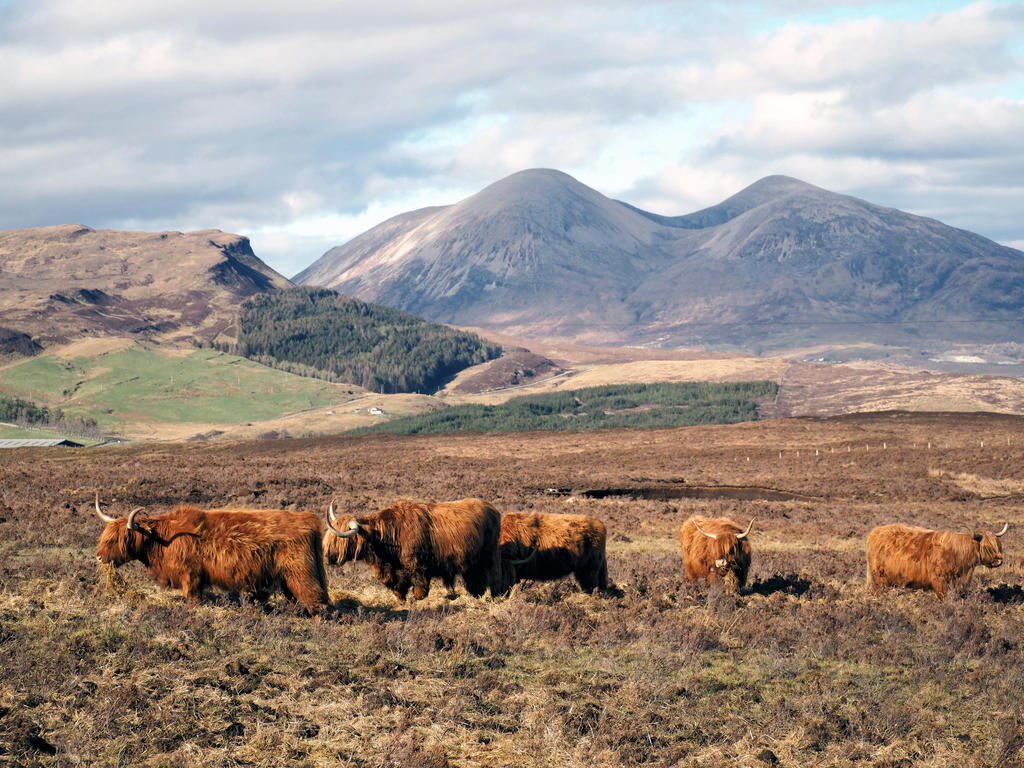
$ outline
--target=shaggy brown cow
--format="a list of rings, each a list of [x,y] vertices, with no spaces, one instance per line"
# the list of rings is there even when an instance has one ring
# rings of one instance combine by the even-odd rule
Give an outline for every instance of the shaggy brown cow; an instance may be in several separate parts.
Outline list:
[[[992,568],[1002,564],[1002,551],[999,539],[1007,530],[1008,522],[998,534],[991,531],[969,533],[927,529],[896,524],[877,527],[870,532],[867,542],[867,586],[877,594],[883,587],[892,586],[933,589],[939,598],[943,598],[951,585],[957,593],[964,593],[977,564]]]
[[[509,513],[502,516],[499,542],[502,570],[501,593],[507,592],[517,581],[528,579],[541,581],[558,579],[572,574],[585,592],[608,589],[606,551],[606,529],[603,522],[590,516],[574,514]]]
[[[497,547],[500,528],[500,513],[487,502],[477,498],[469,498],[456,501],[430,504],[399,501],[374,514],[351,519],[339,530],[332,503],[328,513],[328,531],[323,539],[328,562],[344,564],[350,560],[363,560],[371,566],[377,579],[404,601],[411,586],[414,599],[420,600],[428,595],[432,578],[439,577],[453,596],[456,576],[461,575],[467,591],[475,597],[482,596],[489,587],[493,591],[501,575]]]
[[[101,563],[119,566],[131,560],[138,560],[145,565],[151,578],[162,586],[181,589],[189,603],[197,604],[206,586],[213,586],[232,592],[247,592],[263,597],[278,586],[287,597],[298,601],[313,615],[318,615],[329,602],[321,545],[321,527],[319,517],[311,513],[255,510],[203,510],[191,505],[182,505],[166,513],[155,515],[140,515],[141,508],[134,509],[126,518],[115,518],[102,513],[97,495],[96,512],[108,523],[100,538],[97,556]]]
[[[679,528],[679,535],[686,576],[691,582],[707,580],[708,584],[714,584],[721,578],[730,589],[734,578],[736,588],[741,589],[745,586],[751,560],[750,544],[746,539],[754,522],[752,518],[745,531],[728,518],[710,518],[694,515]]]

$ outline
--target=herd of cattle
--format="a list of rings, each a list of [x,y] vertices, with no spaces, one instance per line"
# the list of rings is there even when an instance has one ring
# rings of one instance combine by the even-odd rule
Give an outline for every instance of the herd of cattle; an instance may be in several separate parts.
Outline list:
[[[319,615],[329,604],[325,565],[361,561],[369,565],[376,578],[404,602],[411,587],[414,600],[426,598],[433,578],[440,578],[451,596],[460,575],[468,593],[479,598],[489,589],[493,596],[504,595],[520,580],[555,580],[572,574],[586,592],[608,589],[605,524],[593,517],[579,514],[501,513],[486,501],[473,498],[434,504],[398,502],[382,510],[341,523],[330,504],[324,533],[319,516],[308,512],[252,510],[204,510],[185,504],[163,514],[147,515],[139,507],[119,519],[103,513],[97,493],[95,511],[107,524],[99,540],[98,561],[117,566],[136,559],[145,565],[151,578],[162,586],[180,589],[188,601],[197,604],[207,586],[266,599],[275,588],[304,606],[311,615]],[[875,593],[888,586],[932,589],[941,599],[951,587],[963,592],[976,566],[998,567],[1002,562],[1001,538],[1009,524],[999,532],[963,533],[894,525],[875,527],[867,539],[867,585]],[[694,515],[678,529],[686,577],[691,581],[720,582],[740,590],[745,586],[751,560],[749,537],[754,520],[744,529],[727,519]]]

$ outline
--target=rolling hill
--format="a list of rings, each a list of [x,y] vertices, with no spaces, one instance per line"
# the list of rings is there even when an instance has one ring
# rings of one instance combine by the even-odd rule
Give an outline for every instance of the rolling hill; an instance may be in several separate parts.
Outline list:
[[[404,213],[333,249],[292,279],[300,284],[324,286],[367,300],[394,306],[435,321],[538,338],[559,338],[594,343],[656,344],[665,347],[725,344],[764,353],[863,342],[929,351],[966,343],[1015,342],[1024,336],[1024,253],[940,222],[835,193],[783,176],[766,177],[716,206],[678,217],[660,216],[608,198],[559,171],[537,169],[519,172],[456,204]]]
[[[69,418],[95,420],[101,430],[134,437],[184,437],[242,429],[245,435],[330,429],[340,418],[335,406],[367,394],[359,384],[363,380],[376,392],[435,388],[463,368],[498,355],[500,348],[473,335],[432,324],[389,307],[374,306],[327,291],[296,287],[257,258],[247,238],[218,231],[145,233],[94,229],[76,225],[0,231],[0,395],[21,399],[40,409],[66,412]],[[419,411],[419,403],[399,400],[388,412]],[[345,425],[375,420],[366,415],[344,419]],[[296,416],[317,410],[299,429]],[[310,374],[331,378],[334,383],[308,378]]]
[[[0,354],[34,355],[42,348],[84,337],[121,336],[174,343],[208,342],[235,336],[237,305],[249,296],[286,287],[291,283],[255,257],[247,238],[215,230],[153,233],[97,230],[75,224],[0,232]]]

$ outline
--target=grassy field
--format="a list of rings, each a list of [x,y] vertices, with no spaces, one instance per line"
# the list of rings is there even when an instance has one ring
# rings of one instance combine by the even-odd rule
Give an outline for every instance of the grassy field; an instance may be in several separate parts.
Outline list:
[[[197,432],[215,425],[269,420],[293,412],[345,402],[365,393],[352,385],[331,384],[266,368],[245,359],[206,349],[173,349],[140,344],[87,356],[70,357],[51,352],[0,370],[0,391],[49,406],[61,408],[71,415],[94,418],[105,429],[122,434],[152,434],[167,425],[194,425]]]
[[[389,436],[12,452],[0,467],[0,765],[35,766],[707,766],[1020,766],[1024,757],[1024,558],[1024,418],[986,414],[882,414],[656,430],[397,437]],[[155,512],[186,499],[202,505],[320,510],[336,495],[344,512],[377,508],[396,498],[445,499],[480,494],[504,511],[581,512],[603,519],[609,530],[609,571],[620,593],[586,596],[570,581],[519,585],[507,599],[445,598],[439,584],[422,604],[402,605],[359,564],[328,568],[333,614],[315,623],[278,595],[266,606],[216,593],[196,609],[151,583],[137,562],[109,575],[93,558],[102,524],[90,509],[97,489],[113,515],[140,506]],[[890,591],[874,597],[864,589],[864,538],[875,525],[899,521],[949,528],[995,527],[1008,519],[1002,568],[977,570],[967,596],[940,602],[931,593]],[[751,536],[754,555],[749,588],[738,597],[683,582],[676,531],[693,512],[756,521]],[[736,488],[787,491],[799,500],[736,499]],[[687,498],[684,491],[720,487],[719,497]],[[581,489],[620,490],[600,498],[583,497]]]
[[[25,429],[18,427],[0,425],[0,439],[61,439],[69,436],[54,431],[38,429]]]

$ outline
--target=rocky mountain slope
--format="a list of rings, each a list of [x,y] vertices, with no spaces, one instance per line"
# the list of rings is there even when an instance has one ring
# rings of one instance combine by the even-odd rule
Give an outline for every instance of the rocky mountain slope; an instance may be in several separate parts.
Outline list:
[[[917,348],[1014,341],[1024,337],[1024,253],[923,217],[841,195],[781,175],[763,179],[714,207],[679,217],[659,216],[606,197],[559,171],[538,169],[519,172],[454,205],[419,210],[395,217],[327,253],[293,279],[298,283],[331,287],[359,298],[402,308],[431,320],[531,336],[608,343],[679,345],[729,343],[761,352],[804,346],[868,342]]]
[[[233,335],[238,304],[248,296],[288,286],[290,282],[264,264],[253,253],[247,238],[214,230],[187,233],[173,232],[154,233],[96,230],[77,224],[0,232],[0,345],[0,353],[27,354],[49,345],[91,335],[121,335],[170,341],[209,341]]]

